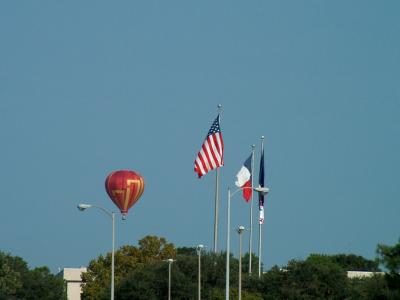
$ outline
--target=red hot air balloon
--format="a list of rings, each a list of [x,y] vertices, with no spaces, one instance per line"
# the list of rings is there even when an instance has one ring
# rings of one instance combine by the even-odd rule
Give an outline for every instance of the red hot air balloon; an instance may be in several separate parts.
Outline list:
[[[120,210],[122,214],[122,219],[125,220],[129,209],[131,207],[138,201],[144,190],[144,179],[137,173],[133,171],[123,170],[115,171],[108,175],[105,182],[105,187],[108,194],[111,199]]]

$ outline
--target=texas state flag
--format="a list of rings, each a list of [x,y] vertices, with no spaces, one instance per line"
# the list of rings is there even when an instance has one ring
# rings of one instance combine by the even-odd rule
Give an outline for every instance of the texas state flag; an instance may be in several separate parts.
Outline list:
[[[237,179],[235,183],[236,186],[243,189],[243,196],[247,203],[251,199],[252,193],[252,170],[251,166],[252,160],[252,154],[251,154],[244,163],[244,164],[239,171],[236,176]]]

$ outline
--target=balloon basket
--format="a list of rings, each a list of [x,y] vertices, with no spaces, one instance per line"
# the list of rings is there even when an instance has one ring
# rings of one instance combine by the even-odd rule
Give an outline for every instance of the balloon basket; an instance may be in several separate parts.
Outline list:
[[[122,220],[126,220],[126,213],[122,213]]]

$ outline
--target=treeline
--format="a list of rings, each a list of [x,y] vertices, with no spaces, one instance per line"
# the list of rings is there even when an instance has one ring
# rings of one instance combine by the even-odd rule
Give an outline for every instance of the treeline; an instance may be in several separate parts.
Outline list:
[[[282,299],[400,299],[400,243],[394,246],[378,245],[377,252],[378,256],[376,260],[369,260],[357,255],[327,255],[313,254],[304,260],[290,260],[286,266],[280,267],[276,266],[263,273],[259,279],[256,273],[250,276],[248,272],[249,254],[245,255],[242,261],[242,300]],[[123,246],[116,253],[115,264],[115,299],[122,300],[128,299],[149,300],[167,299],[168,289],[168,264],[165,260],[172,258],[176,260],[172,265],[172,299],[197,299],[198,261],[195,248],[175,248],[172,243],[168,243],[165,239],[154,236],[147,236],[139,241],[138,246]],[[225,299],[225,273],[226,253],[215,254],[210,252],[202,255],[201,260],[202,278],[201,276],[202,299],[210,299],[214,300]],[[83,277],[85,282],[83,298],[93,300],[109,298],[111,254],[90,262],[87,273]],[[237,258],[231,257],[230,286],[230,294],[232,299],[237,299],[238,287],[239,262]],[[387,271],[386,275],[377,274],[368,278],[351,279],[347,277],[347,270],[379,272],[381,264]],[[254,265],[253,271],[258,264],[258,258],[253,256],[251,261]]]
[[[66,299],[66,294],[64,290],[64,283],[63,279],[52,274],[47,267],[42,267],[31,269],[29,269],[26,262],[22,258],[13,256],[9,254],[0,251],[0,300],[60,300]]]
[[[256,273],[248,275],[249,253],[242,258],[242,300],[284,299],[400,299],[400,242],[393,246],[377,245],[377,260],[369,260],[357,255],[329,255],[313,254],[304,260],[291,260],[284,266],[275,266],[262,274],[259,279]],[[138,246],[126,245],[117,250],[115,254],[115,300],[134,299],[152,300],[167,299],[168,289],[168,264],[167,259],[171,258],[175,260],[172,265],[172,299],[197,299],[198,259],[195,248],[182,247],[178,248],[161,237],[147,236],[139,241]],[[54,300],[65,299],[65,291],[62,279],[50,273],[47,267],[37,268],[30,270],[22,259],[0,252],[0,299],[35,299]],[[226,253],[215,254],[208,252],[201,255],[201,283],[202,299],[225,299],[225,283]],[[88,270],[83,276],[84,285],[82,298],[88,300],[110,299],[110,283],[111,253],[104,256],[100,256],[89,263]],[[239,266],[238,259],[231,256],[230,281],[230,299],[237,299]],[[347,277],[347,270],[379,272],[382,265],[385,274],[379,273],[371,277],[351,279]],[[258,264],[258,258],[252,255],[253,271]]]

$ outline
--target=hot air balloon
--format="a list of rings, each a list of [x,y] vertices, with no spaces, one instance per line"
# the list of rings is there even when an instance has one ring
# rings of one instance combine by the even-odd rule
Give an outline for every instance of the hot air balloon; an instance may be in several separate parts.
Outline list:
[[[111,199],[120,210],[122,214],[122,219],[125,220],[129,209],[138,201],[144,190],[144,180],[142,176],[137,173],[133,171],[125,170],[121,170],[110,173],[106,179],[105,183],[105,187],[108,194]]]

